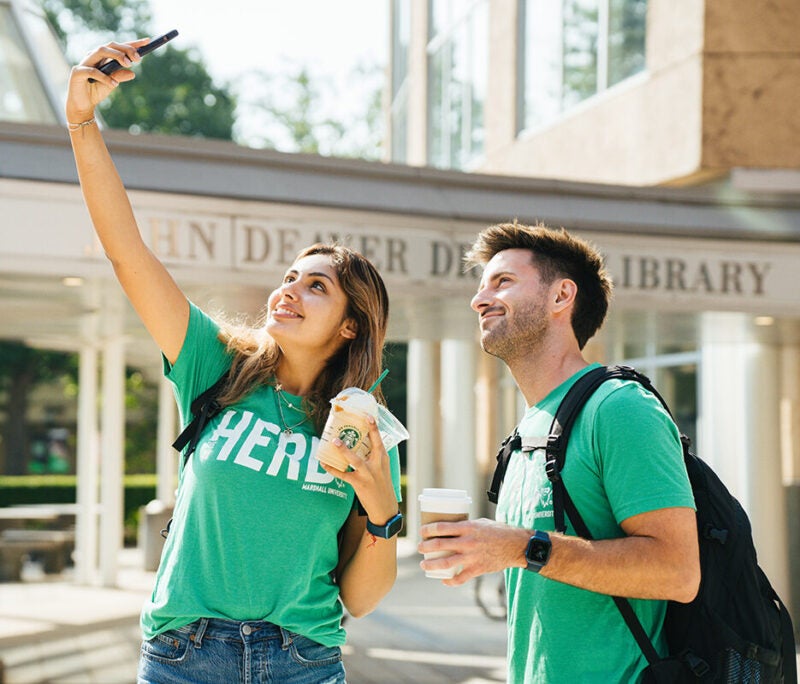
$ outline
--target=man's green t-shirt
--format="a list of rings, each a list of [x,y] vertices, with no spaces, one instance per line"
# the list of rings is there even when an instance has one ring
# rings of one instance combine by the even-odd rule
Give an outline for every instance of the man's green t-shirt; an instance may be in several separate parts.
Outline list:
[[[205,617],[239,620],[265,620],[331,647],[345,642],[339,591],[332,574],[338,562],[337,534],[354,506],[353,487],[325,472],[315,457],[319,439],[310,420],[285,433],[272,387],[261,387],[211,419],[181,475],[172,525],[164,548],[152,595],[142,611],[141,624],[145,639]],[[212,384],[228,369],[231,359],[218,337],[219,327],[192,304],[186,339],[175,365],[164,369],[174,388],[184,426],[191,418],[190,405],[193,399]],[[389,451],[395,493],[400,500],[398,450]],[[286,425],[295,426],[303,414],[283,405]],[[299,407],[302,398],[284,394],[289,403]]]
[[[634,515],[669,507],[695,507],[683,460],[678,430],[657,399],[634,381],[610,380],[601,385],[581,412],[569,439],[562,476],[567,490],[596,540],[625,537],[619,523]],[[506,571],[509,608],[508,681],[514,684],[553,684],[559,682],[636,682],[647,663],[611,597],[577,588],[514,567]],[[552,488],[544,469],[544,449],[513,453],[500,494],[496,516],[499,521],[525,528],[553,532]],[[573,383],[596,364],[574,375],[526,412],[518,428],[522,438],[547,436],[557,407]],[[631,599],[631,604],[660,654],[667,654],[662,630],[666,605],[665,601]],[[567,517],[567,534],[576,535]]]

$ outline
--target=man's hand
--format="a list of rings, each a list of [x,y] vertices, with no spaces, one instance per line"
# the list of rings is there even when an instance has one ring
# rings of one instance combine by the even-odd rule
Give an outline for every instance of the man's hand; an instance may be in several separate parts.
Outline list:
[[[443,580],[444,585],[455,586],[460,585],[479,575],[498,571],[510,567],[526,567],[524,553],[532,531],[510,526],[486,518],[459,522],[436,522],[425,525],[420,528],[422,540],[418,546],[418,551],[423,554],[441,551],[447,551],[453,554],[447,557],[421,561],[420,567],[426,571],[460,568],[458,574],[452,579]]]

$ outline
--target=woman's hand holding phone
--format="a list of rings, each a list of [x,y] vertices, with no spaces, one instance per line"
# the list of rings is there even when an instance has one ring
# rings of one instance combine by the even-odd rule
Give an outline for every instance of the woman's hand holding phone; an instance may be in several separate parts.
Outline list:
[[[66,106],[67,121],[74,126],[93,119],[95,106],[104,99],[121,83],[135,79],[135,74],[126,68],[140,61],[144,55],[161,46],[176,36],[178,32],[174,30],[153,40],[142,39],[126,43],[111,42],[92,51],[77,65],[71,70]]]
[[[68,122],[76,124],[91,119],[94,115],[95,106],[108,96],[120,83],[132,80],[136,76],[132,71],[125,69],[115,72],[113,76],[100,71],[99,66],[107,60],[117,60],[122,66],[129,66],[141,59],[137,52],[136,48],[147,43],[147,38],[127,44],[111,42],[92,51],[77,65],[71,69],[66,106],[66,117]]]

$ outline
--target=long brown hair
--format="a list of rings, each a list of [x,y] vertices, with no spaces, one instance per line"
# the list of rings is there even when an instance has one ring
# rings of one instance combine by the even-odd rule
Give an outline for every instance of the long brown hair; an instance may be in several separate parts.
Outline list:
[[[329,359],[304,400],[304,405],[318,431],[322,430],[329,411],[329,400],[345,387],[358,387],[366,390],[376,381],[382,370],[382,357],[388,319],[389,301],[384,283],[376,268],[361,254],[343,245],[318,243],[302,250],[294,260],[319,254],[328,256],[347,299],[345,318],[352,318],[356,325],[356,337],[345,344]],[[282,353],[280,347],[264,330],[268,313],[265,309],[257,328],[222,323],[220,336],[233,356],[229,385],[218,401],[224,406],[231,405],[259,386],[274,383],[275,375]],[[384,403],[379,387],[374,393],[379,402]]]

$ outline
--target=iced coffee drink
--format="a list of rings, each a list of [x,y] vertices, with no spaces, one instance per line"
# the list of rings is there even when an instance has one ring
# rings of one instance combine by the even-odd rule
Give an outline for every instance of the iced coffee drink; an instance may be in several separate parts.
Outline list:
[[[331,400],[331,408],[316,455],[320,462],[342,471],[346,471],[349,464],[341,456],[332,442],[338,437],[346,446],[362,458],[366,458],[371,450],[371,446],[368,436],[370,416],[377,421],[378,413],[378,405],[372,394],[357,388],[346,388]]]

